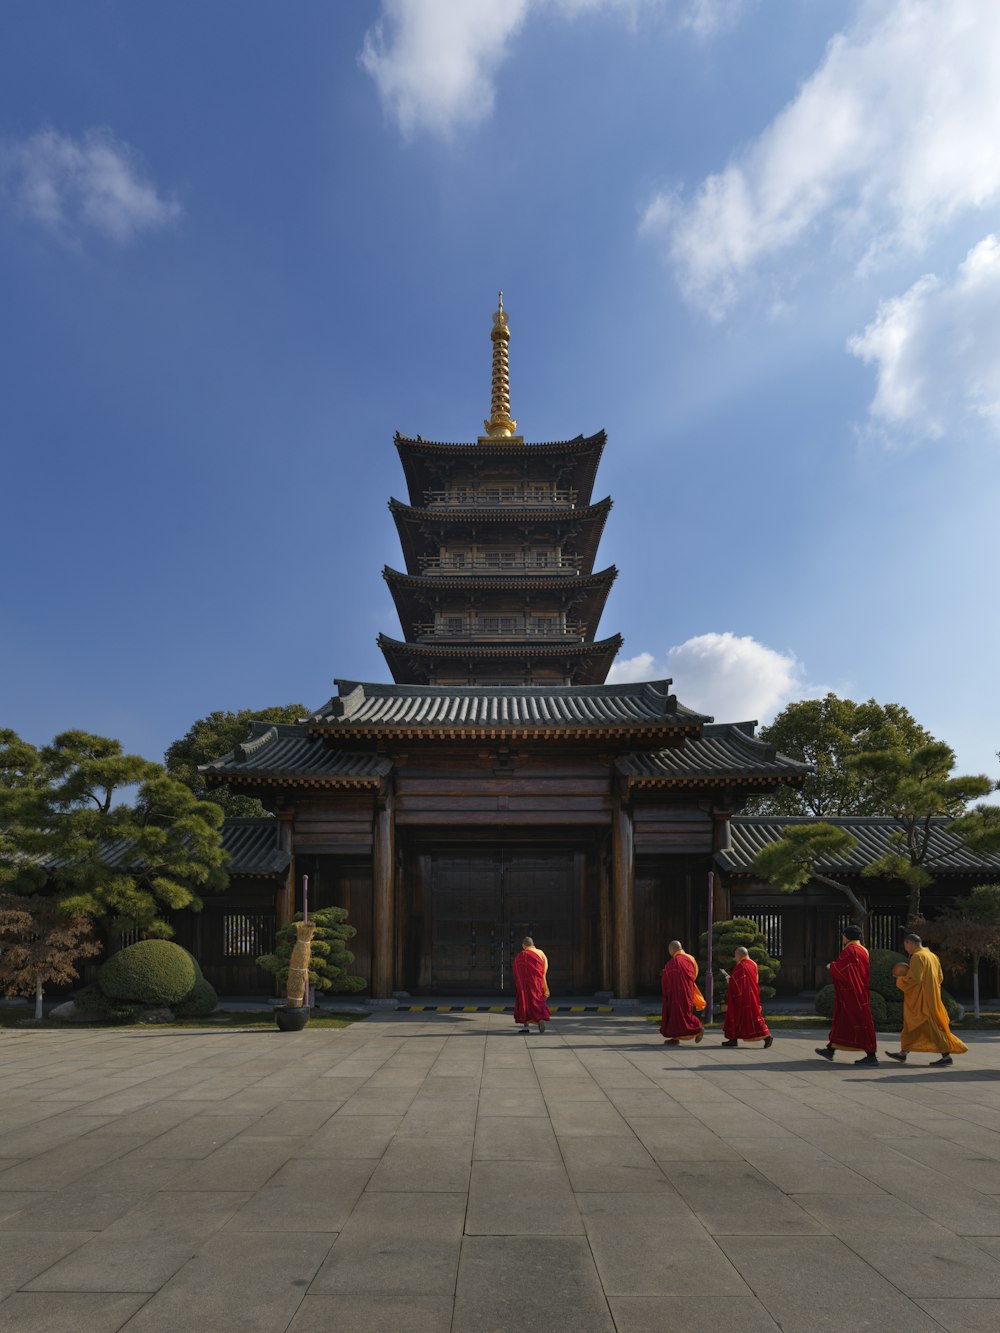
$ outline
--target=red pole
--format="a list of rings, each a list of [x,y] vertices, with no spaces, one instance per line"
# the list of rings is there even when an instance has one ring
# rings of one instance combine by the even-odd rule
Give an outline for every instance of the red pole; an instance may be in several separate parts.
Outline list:
[[[308,874],[303,874],[303,922],[308,922]],[[308,972],[307,971],[305,982],[303,999],[304,1007],[310,1009],[310,993]]]

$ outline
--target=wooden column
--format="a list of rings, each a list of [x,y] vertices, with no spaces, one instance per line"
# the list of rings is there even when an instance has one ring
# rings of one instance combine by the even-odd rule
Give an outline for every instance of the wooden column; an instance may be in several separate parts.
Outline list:
[[[374,999],[389,999],[394,988],[395,939],[394,921],[395,881],[395,839],[394,790],[390,779],[377,798],[373,835],[372,949],[370,987]]]
[[[598,842],[595,849],[598,899],[598,931],[600,987],[602,991],[613,992],[614,988],[612,969],[612,926],[609,866],[610,851],[606,834]]]
[[[276,894],[276,928],[279,929],[291,921],[295,911],[295,868],[294,845],[294,814],[282,812],[278,814],[279,824],[278,835],[280,848],[289,853],[289,863],[285,877]]]
[[[626,793],[619,788],[615,793],[612,828],[612,895],[613,943],[612,964],[614,992],[618,999],[631,998],[635,993],[635,862],[633,820]]]
[[[713,810],[713,851],[731,850],[732,846],[731,809],[717,809]],[[713,873],[713,919],[718,921],[730,919],[731,914],[731,896],[717,869]]]

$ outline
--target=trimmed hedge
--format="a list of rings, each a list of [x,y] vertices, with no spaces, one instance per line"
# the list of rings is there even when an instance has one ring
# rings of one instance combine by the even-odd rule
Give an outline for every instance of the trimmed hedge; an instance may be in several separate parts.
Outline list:
[[[121,1024],[133,1023],[139,1018],[143,1010],[142,1006],[112,999],[105,995],[97,984],[90,984],[73,993],[71,998],[80,1012],[93,1020]]]
[[[218,1005],[218,996],[213,986],[200,974],[191,992],[181,1001],[173,1006],[175,1014],[179,1017],[205,1017],[213,1013]]]
[[[100,968],[97,981],[102,992],[110,998],[146,1006],[174,1006],[191,994],[200,976],[192,956],[178,945],[166,940],[143,940],[114,954]]]

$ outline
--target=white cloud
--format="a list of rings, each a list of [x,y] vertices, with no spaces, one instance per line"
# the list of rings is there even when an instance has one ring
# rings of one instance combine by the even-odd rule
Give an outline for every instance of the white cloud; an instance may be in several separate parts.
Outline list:
[[[473,125],[489,117],[495,102],[495,74],[509,53],[510,44],[531,15],[553,14],[568,21],[598,11],[614,11],[633,21],[641,8],[665,5],[668,0],[383,0],[379,19],[366,35],[359,61],[375,82],[384,105],[407,137],[420,129],[448,137],[460,127]],[[680,25],[704,38],[729,29],[746,0],[677,0]]]
[[[668,649],[663,667],[658,665],[652,654],[645,652],[612,667],[609,677],[611,684],[670,676],[678,698],[687,706],[723,721],[756,720],[766,723],[791,700],[817,694],[817,687],[806,684],[802,665],[793,653],[779,651],[765,646],[750,636],[738,636],[728,632],[700,634]]]
[[[868,0],[856,25],[831,39],[821,64],[790,102],[747,149],[702,182],[689,200],[680,203],[672,190],[651,200],[642,219],[642,231],[661,239],[687,298],[718,318],[736,299],[754,269],[824,229],[862,265],[874,262],[885,250],[918,249],[953,217],[997,200],[1000,188],[1000,5],[976,0]]]
[[[77,139],[47,128],[25,139],[0,142],[0,194],[17,213],[66,238],[83,229],[92,229],[121,244],[130,241],[140,232],[166,226],[180,217],[181,207],[173,198],[165,197],[145,175],[137,152],[105,130],[92,128]]]
[[[530,0],[460,0],[384,0],[381,20],[367,33],[359,61],[377,85],[383,103],[392,112],[405,135],[419,128],[447,135],[461,123],[475,123],[491,114],[494,101],[493,74],[505,55],[508,42],[524,22]]]
[[[904,294],[883,302],[864,332],[849,339],[848,348],[856,357],[877,368],[878,384],[869,412],[873,421],[884,427],[939,438],[950,425],[968,416],[987,420],[1000,430],[1000,238],[992,233],[970,250],[950,285],[932,274],[925,275]]]

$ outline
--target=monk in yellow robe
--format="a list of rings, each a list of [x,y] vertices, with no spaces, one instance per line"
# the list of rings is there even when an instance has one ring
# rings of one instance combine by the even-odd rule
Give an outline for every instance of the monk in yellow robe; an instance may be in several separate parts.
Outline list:
[[[889,1057],[901,1063],[905,1062],[909,1051],[939,1053],[940,1059],[931,1062],[931,1068],[953,1065],[952,1055],[965,1053],[968,1047],[951,1033],[948,1015],[941,998],[942,970],[939,959],[924,945],[919,935],[911,933],[904,936],[903,947],[909,958],[909,966],[897,965],[896,987],[903,992],[904,1020],[900,1052],[885,1052]]]

